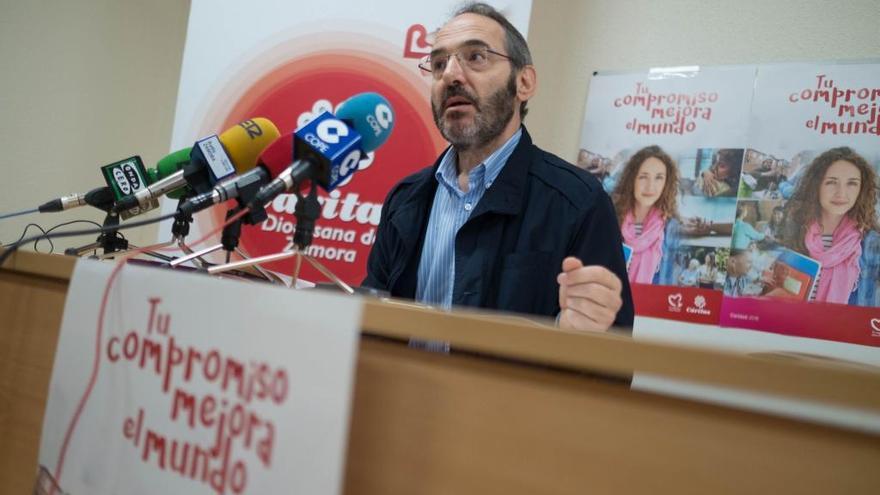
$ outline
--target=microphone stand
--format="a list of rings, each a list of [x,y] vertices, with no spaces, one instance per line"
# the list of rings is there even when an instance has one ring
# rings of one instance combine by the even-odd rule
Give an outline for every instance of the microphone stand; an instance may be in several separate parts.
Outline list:
[[[190,233],[190,225],[193,221],[192,215],[187,215],[183,214],[178,211],[174,218],[172,225],[172,237],[169,241],[157,243],[146,247],[143,252],[174,266],[179,258],[164,255],[151,251],[175,245],[186,254],[187,261],[197,258],[202,267],[206,267],[210,264],[200,257],[204,254],[196,253],[185,243],[185,237]],[[184,195],[178,201],[178,205],[187,200],[190,195]],[[115,254],[123,254],[138,248],[131,246],[132,247]],[[111,257],[106,254],[100,257],[100,259]]]
[[[128,242],[118,232],[118,230],[112,227],[118,227],[119,223],[119,216],[110,211],[107,211],[101,227],[112,229],[103,232],[98,236],[95,242],[76,248],[68,248],[64,251],[66,255],[82,256],[89,251],[103,250],[104,255],[111,255],[116,252],[128,249]]]
[[[220,246],[226,251],[226,264],[230,264],[232,252],[236,253],[242,260],[247,260],[252,259],[239,246],[242,224],[245,223],[252,225],[258,224],[266,219],[266,213],[264,208],[261,208],[257,211],[253,211],[227,225],[223,230],[221,236],[221,242]],[[283,283],[280,278],[258,265],[253,265],[259,274],[270,282],[275,283]],[[238,206],[229,210],[226,215],[227,220],[244,209],[244,204],[250,203],[253,195],[249,195],[240,200]]]
[[[202,258],[217,250],[220,246],[212,246],[196,251],[192,250],[189,246],[185,244],[185,238],[189,233],[190,229],[190,225],[193,221],[192,215],[181,212],[179,206],[189,199],[189,194],[180,198],[178,202],[178,209],[172,225],[172,239],[165,245],[171,245],[176,243],[181,250],[186,254],[171,261],[167,264],[173,268],[192,260],[197,259],[202,268],[212,265]]]
[[[94,254],[90,257],[97,259],[107,259],[137,248],[118,233],[119,217],[109,206],[106,208],[100,208],[106,212],[102,227],[109,229],[102,232],[98,237],[95,242],[82,246],[69,248],[65,249],[65,255],[68,255],[80,257],[90,251],[103,250],[102,254]],[[143,253],[165,261],[171,260],[170,257],[148,250]]]
[[[217,251],[223,248],[226,252],[226,264],[230,264],[232,253],[236,253],[242,260],[249,260],[250,256],[239,246],[242,223],[254,225],[266,220],[267,215],[263,207],[247,214],[224,227],[221,237],[221,243],[184,256],[170,262],[170,266],[175,267],[196,257],[203,256]],[[236,207],[227,211],[226,216],[227,221],[244,209],[245,205],[251,203],[259,191],[261,183],[255,183],[240,189]],[[272,283],[283,283],[280,278],[259,266],[255,266],[256,271],[265,279]],[[208,265],[203,265],[203,268],[208,268]]]
[[[340,279],[325,266],[306,252],[313,239],[315,222],[320,214],[320,204],[317,198],[317,185],[312,181],[309,194],[303,197],[298,186],[293,189],[298,201],[294,212],[297,222],[293,238],[295,247],[291,250],[285,250],[277,253],[226,264],[209,267],[207,271],[211,274],[217,274],[232,270],[283,260],[295,256],[296,260],[291,287],[295,287],[303,259],[311,265],[343,291],[350,295],[356,292],[350,286]]]

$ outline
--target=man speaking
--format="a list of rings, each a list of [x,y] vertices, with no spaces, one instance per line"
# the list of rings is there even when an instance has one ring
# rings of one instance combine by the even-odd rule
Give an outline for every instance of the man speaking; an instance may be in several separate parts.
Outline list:
[[[420,68],[434,77],[431,92],[433,115],[440,132],[451,144],[434,165],[402,180],[393,188],[386,199],[363,285],[387,291],[393,296],[408,298],[439,307],[469,306],[558,317],[559,326],[567,329],[604,331],[612,325],[632,327],[633,306],[622,253],[621,236],[611,201],[599,183],[589,174],[534,146],[522,122],[527,112],[527,101],[535,94],[537,81],[528,46],[520,33],[494,7],[476,2],[462,8],[437,32],[431,54],[421,61]]]

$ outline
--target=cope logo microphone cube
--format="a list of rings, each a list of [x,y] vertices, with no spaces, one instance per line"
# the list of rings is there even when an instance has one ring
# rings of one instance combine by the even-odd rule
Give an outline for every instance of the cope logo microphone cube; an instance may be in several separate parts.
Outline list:
[[[113,192],[115,201],[144,189],[150,184],[150,179],[140,156],[134,156],[102,167],[101,170],[107,184]],[[120,216],[124,220],[141,213],[141,208],[137,207],[120,212]],[[153,200],[144,211],[158,207],[158,201]]]
[[[362,156],[361,144],[362,138],[359,133],[329,112],[323,112],[305,125],[295,131],[295,146],[294,155],[297,160],[305,160],[311,162],[319,167],[319,172],[316,177],[311,177],[326,190],[333,190],[352,173],[358,169],[358,164]]]

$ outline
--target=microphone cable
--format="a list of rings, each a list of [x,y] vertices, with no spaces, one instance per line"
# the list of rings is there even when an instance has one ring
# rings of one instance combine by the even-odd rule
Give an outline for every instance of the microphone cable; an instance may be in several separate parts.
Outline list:
[[[31,209],[22,210],[14,212],[7,213],[0,215],[0,220],[28,214],[39,212],[39,208],[33,208]]]
[[[0,256],[0,267],[2,267],[6,260],[21,246],[42,239],[47,239],[82,236],[87,235],[100,234],[113,231],[122,230],[138,227],[167,220],[176,216],[177,212],[173,212],[168,214],[154,218],[127,223],[114,226],[103,226],[99,228],[60,232],[52,233],[48,232],[43,234],[32,236],[7,246]]]
[[[41,231],[45,237],[45,235],[59,228],[76,223],[88,223],[94,225],[99,228],[103,226],[99,223],[91,220],[80,219],[61,223],[48,229],[45,229],[40,225],[36,223],[28,223],[24,228],[20,236],[16,241],[9,243],[10,245],[21,241],[25,236],[28,230],[33,227]],[[50,239],[45,239],[50,245],[50,247],[46,254],[52,254],[54,251],[54,245]],[[38,246],[39,241],[44,239],[42,237],[34,242],[34,251],[39,253]],[[2,242],[0,242],[0,248],[6,245]],[[123,234],[119,234],[124,240],[125,236]]]
[[[15,244],[21,241],[27,234],[27,233],[32,227],[37,229],[42,232],[43,236],[47,234],[47,230],[40,225],[36,223],[31,222],[26,225],[23,230],[19,238],[15,241],[9,245]],[[38,246],[39,240],[42,240],[42,238],[34,241],[33,250],[39,253]],[[52,239],[47,239],[50,245],[50,249],[48,253],[51,253],[54,249],[54,245],[51,240]],[[0,247],[4,247],[6,245],[0,242]]]
[[[11,245],[20,242],[27,234],[27,233],[32,227],[37,229],[42,232],[43,236],[48,232],[40,225],[36,223],[31,222],[26,225],[25,226],[21,234],[17,240],[8,244]],[[39,240],[34,242],[34,246],[33,248],[35,252],[39,252],[37,247]],[[52,248],[53,249],[51,240],[47,240],[50,244],[50,253]],[[7,245],[0,241],[0,248]]]

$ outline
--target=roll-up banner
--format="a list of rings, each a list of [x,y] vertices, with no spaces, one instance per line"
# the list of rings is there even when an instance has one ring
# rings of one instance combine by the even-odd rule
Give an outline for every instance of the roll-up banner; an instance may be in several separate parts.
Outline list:
[[[433,123],[429,97],[431,78],[419,71],[418,61],[430,52],[432,35],[461,3],[444,1],[427,4],[397,1],[363,2],[331,2],[305,8],[289,2],[263,0],[247,2],[193,0],[191,9],[171,148],[190,147],[197,138],[219,132],[246,119],[263,116],[275,123],[282,134],[288,134],[325,110],[333,112],[342,101],[361,92],[378,92],[392,104],[394,120],[390,139],[363,161],[348,182],[329,193],[319,192],[321,207],[313,242],[307,252],[348,284],[359,285],[365,274],[367,257],[374,241],[384,198],[398,180],[432,163],[446,145]],[[269,204],[265,222],[243,228],[239,245],[250,257],[270,254],[292,247],[296,196],[284,193]],[[491,2],[523,33],[527,33],[531,1],[521,0]],[[226,208],[216,208],[197,216],[189,239],[223,223]],[[271,264],[267,268],[291,274],[294,264],[293,258]],[[305,263],[301,275],[307,280],[324,281],[324,277]],[[168,240],[170,225],[160,227],[159,241]],[[166,213],[174,210],[176,201],[164,201]]]

